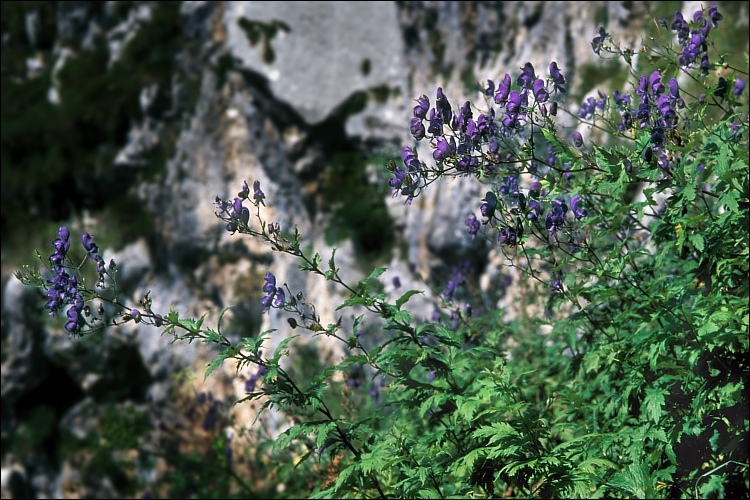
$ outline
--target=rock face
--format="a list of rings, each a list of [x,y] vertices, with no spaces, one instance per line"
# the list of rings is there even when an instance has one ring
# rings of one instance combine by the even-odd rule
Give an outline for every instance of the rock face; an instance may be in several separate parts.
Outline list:
[[[334,158],[365,158],[368,174],[354,180],[374,188],[386,182],[383,155],[400,158],[402,146],[416,144],[407,131],[414,99],[424,93],[433,101],[438,85],[444,89],[455,108],[466,100],[478,101],[487,79],[499,81],[506,72],[515,74],[527,60],[542,72],[554,59],[572,83],[571,94],[588,92],[577,75],[594,57],[589,42],[602,22],[621,43],[635,46],[647,12],[643,2],[221,2],[186,1],[180,7],[182,34],[190,43],[190,49],[176,49],[174,75],[141,90],[141,111],[111,168],[136,174],[168,130],[174,147],[162,170],[135,183],[131,193],[153,218],[153,231],[117,252],[102,248],[106,262],[113,257],[120,266],[125,295],[134,303],[150,290],[155,310],[166,313],[170,306],[194,318],[211,308],[210,322],[224,306],[234,305],[228,335],[233,339],[278,327],[277,343],[287,330],[285,318],[274,310],[262,316],[258,302],[265,272],[271,269],[279,280],[313,298],[323,322],[335,322],[335,309],[345,295],[327,283],[300,273],[297,264],[248,238],[230,235],[214,215],[214,197],[233,198],[245,182],[259,180],[267,198],[266,220],[290,229],[296,225],[326,262],[334,246],[346,280],[355,281],[373,268],[373,260],[363,258],[361,243],[348,238],[332,242],[325,234],[334,218],[327,189],[349,173],[329,169]],[[103,394],[119,389],[116,405],[138,404],[161,416],[176,412],[174,373],[187,369],[200,374],[215,352],[207,345],[171,345],[173,339],[147,327],[127,327],[106,333],[98,343],[75,348],[60,331],[34,319],[42,314],[30,304],[38,298],[10,278],[3,288],[2,341],[2,417],[4,437],[29,407],[29,399],[55,375],[66,380],[69,398],[52,405],[59,432],[78,433],[93,416],[82,410],[91,401],[102,401]],[[503,297],[502,280],[487,242],[466,237],[464,219],[478,210],[485,188],[470,179],[458,179],[430,187],[413,205],[381,195],[393,235],[393,246],[382,250],[376,262],[390,269],[382,278],[387,294],[432,287],[422,298],[413,298],[418,314],[428,317],[451,269],[468,260],[488,293],[491,308]],[[135,1],[118,22],[103,22],[115,12],[99,12],[87,2],[61,2],[57,12],[58,36],[81,41],[81,50],[99,43],[115,62],[159,6]],[[32,490],[35,496],[67,497],[66,480],[87,483],[75,471],[75,462],[53,465],[38,454],[3,458],[3,497],[19,497]],[[244,382],[251,373],[238,373],[228,363],[204,383],[200,376],[194,387],[233,400],[244,397]],[[93,481],[83,490],[89,496],[113,495],[112,485]],[[250,426],[253,411],[236,406],[237,426]],[[71,55],[63,43],[49,56],[62,64]],[[28,19],[29,38],[34,41],[38,28],[33,13]],[[72,221],[75,230],[96,228],[95,221]],[[335,355],[339,346],[321,345],[321,356]],[[430,153],[421,143],[417,149],[423,158]],[[397,291],[390,280],[398,276],[402,287]],[[50,95],[59,100],[53,81]]]

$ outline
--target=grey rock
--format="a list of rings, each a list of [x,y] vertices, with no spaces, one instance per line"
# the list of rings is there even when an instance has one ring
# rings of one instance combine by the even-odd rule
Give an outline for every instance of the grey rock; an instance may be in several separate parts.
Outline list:
[[[374,87],[389,86],[403,78],[403,70],[401,37],[396,22],[396,10],[394,2],[347,2],[318,1],[314,2],[227,2],[224,17],[227,34],[227,47],[240,61],[243,67],[259,74],[267,80],[274,96],[294,108],[308,124],[318,124],[356,92],[364,92]],[[273,60],[264,57],[264,46],[261,41],[252,47],[239,23],[243,19],[268,24],[282,20],[290,30],[279,29],[269,43],[274,55]]]
[[[13,416],[13,406],[20,397],[38,387],[46,377],[47,365],[43,358],[41,346],[42,342],[42,312],[40,308],[40,297],[38,293],[24,285],[13,276],[4,283],[2,298],[2,315],[0,319],[0,329],[2,336],[2,356],[0,392],[2,404],[2,412],[3,432]]]

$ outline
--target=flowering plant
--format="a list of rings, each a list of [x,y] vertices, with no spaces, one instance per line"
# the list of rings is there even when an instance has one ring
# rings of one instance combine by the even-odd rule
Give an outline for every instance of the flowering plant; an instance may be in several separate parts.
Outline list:
[[[263,288],[262,311],[284,310],[296,335],[284,337],[271,355],[262,352],[275,330],[234,342],[199,319],[183,319],[178,312],[156,313],[147,294],[136,308],[119,302],[114,283],[116,264],[105,266],[91,235],[81,237],[87,260],[96,263],[99,291],[72,274],[82,269],[69,259],[70,231],[61,227],[48,263],[52,279],[28,268],[18,279],[45,290],[51,315],[68,306],[66,330],[76,337],[96,332],[102,325],[132,321],[151,324],[180,339],[216,343],[223,350],[207,367],[206,376],[226,359],[237,359],[239,369],[252,366],[245,399],[295,414],[295,424],[275,439],[274,447],[299,449],[300,463],[313,457],[326,462],[334,475],[299,493],[314,498],[339,497],[682,497],[748,494],[747,350],[748,346],[748,110],[744,90],[747,71],[711,59],[711,34],[723,18],[714,4],[686,20],[680,12],[657,24],[678,41],[644,49],[660,63],[643,75],[633,65],[634,51],[620,48],[602,27],[590,44],[597,54],[623,58],[635,79],[631,87],[586,98],[577,111],[565,109],[567,77],[553,60],[543,74],[529,62],[485,87],[483,104],[454,107],[440,87],[433,103],[426,94],[417,98],[408,127],[415,141],[429,145],[433,157],[425,161],[411,144],[389,166],[392,194],[410,203],[434,183],[452,176],[474,177],[486,194],[465,212],[467,237],[488,239],[496,245],[524,291],[514,320],[483,304],[460,305],[470,268],[456,268],[442,295],[444,312],[422,322],[405,307],[418,290],[408,290],[392,302],[375,283],[387,270],[379,267],[354,284],[342,279],[333,254],[325,266],[320,255],[303,249],[300,232],[264,220],[266,198],[257,180],[251,192],[246,181],[234,200],[215,199],[216,214],[230,233],[248,236],[298,260],[300,269],[331,282],[350,295],[336,310],[354,310],[353,322],[323,322],[312,300],[266,272]],[[294,354],[295,338],[326,336],[340,343],[345,356],[304,381],[281,361]],[[121,315],[113,320],[87,305],[99,301],[115,306]],[[562,111],[582,121],[574,131],[555,123]],[[380,342],[368,340],[365,325],[383,332]],[[362,404],[356,388],[367,387],[373,398]],[[331,401],[338,397],[347,402],[334,412]],[[716,81],[711,69],[723,68]]]

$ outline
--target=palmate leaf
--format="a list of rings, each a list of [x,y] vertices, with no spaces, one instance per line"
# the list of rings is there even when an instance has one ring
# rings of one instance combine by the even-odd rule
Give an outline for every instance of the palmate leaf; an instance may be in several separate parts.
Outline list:
[[[639,462],[632,464],[626,469],[615,474],[610,481],[606,484],[609,488],[620,492],[624,492],[637,498],[655,498],[653,487],[645,464]]]

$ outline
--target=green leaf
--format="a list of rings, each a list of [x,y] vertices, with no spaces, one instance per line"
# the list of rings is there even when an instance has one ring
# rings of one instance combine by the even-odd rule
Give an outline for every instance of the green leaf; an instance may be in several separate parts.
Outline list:
[[[364,282],[377,278],[386,272],[387,268],[382,268],[378,267],[380,268],[375,268],[365,280],[363,280]]]
[[[616,474],[607,485],[618,490],[624,491],[638,498],[654,498],[654,492],[648,472],[645,465],[641,463],[634,463],[624,470]]]
[[[356,295],[352,295],[349,299],[347,299],[341,304],[336,308],[336,311],[348,307],[358,305],[367,305],[367,298]]]
[[[697,249],[699,253],[703,253],[704,247],[704,237],[700,234],[692,233],[694,234],[691,234],[689,239],[693,246]]]
[[[665,396],[667,391],[657,388],[645,388],[646,396],[643,403],[645,408],[644,410],[647,417],[651,419],[658,424],[662,414],[662,407],[665,402]]]
[[[519,434],[517,430],[512,427],[508,422],[496,422],[488,426],[481,427],[472,433],[473,437],[478,439],[483,438],[489,438],[488,444],[493,444],[509,436],[518,436]]]
[[[334,248],[333,247],[331,256],[328,263],[329,267],[330,270],[334,272],[334,275],[337,271],[337,270],[335,266],[334,257],[335,259],[336,248]]]
[[[297,337],[297,335],[293,335],[282,340],[279,344],[274,353],[272,361],[275,365],[284,354],[289,354],[286,350],[287,345],[295,338]]]
[[[420,294],[425,292],[417,290],[416,290],[409,290],[396,300],[395,304],[396,308],[400,310],[401,306],[408,301],[410,297],[416,294]]]
[[[232,347],[226,348],[216,357],[209,363],[207,364],[207,368],[204,377],[204,382],[210,374],[220,365],[222,364],[224,360],[234,357],[236,353],[236,349]]]

